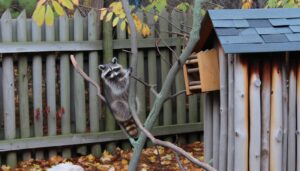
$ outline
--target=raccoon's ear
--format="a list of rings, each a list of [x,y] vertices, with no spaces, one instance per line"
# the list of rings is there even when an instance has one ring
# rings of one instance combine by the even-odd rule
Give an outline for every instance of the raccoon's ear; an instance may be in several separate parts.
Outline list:
[[[115,64],[117,63],[117,58],[115,57],[112,58],[112,63]]]
[[[99,65],[98,68],[100,70],[104,70],[106,68],[105,65]]]

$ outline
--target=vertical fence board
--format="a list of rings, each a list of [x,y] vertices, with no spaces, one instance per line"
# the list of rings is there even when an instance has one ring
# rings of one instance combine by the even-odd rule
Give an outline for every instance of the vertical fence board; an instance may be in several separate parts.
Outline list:
[[[161,49],[160,52],[161,71],[161,81],[162,83],[165,79],[168,73],[171,64],[169,58],[169,50],[167,49]],[[172,123],[172,102],[169,100],[165,102],[163,106],[163,125],[171,125]],[[161,39],[169,37],[168,36],[168,33],[166,33],[168,30],[168,25],[169,23],[164,20],[160,19],[162,20],[159,20],[159,30],[161,31],[159,35]],[[168,18],[169,16],[167,12],[166,11],[162,11],[161,16],[165,18]]]
[[[248,169],[248,138],[249,140],[248,131],[248,76],[248,65],[243,61],[241,61],[246,59],[241,59],[241,57],[237,55],[234,60],[234,114],[235,120],[234,118],[235,132],[235,149],[234,160],[235,161],[239,161],[234,163],[234,170],[239,171],[247,171]]]
[[[234,134],[234,74],[233,65],[234,55],[232,54],[228,54],[228,78],[228,142],[227,161],[227,170],[234,170],[234,137],[235,139]]]
[[[204,154],[205,162],[211,164],[211,163],[213,156],[213,117],[213,110],[212,108],[213,104],[212,102],[213,98],[212,93],[207,93],[206,95],[205,93],[205,97],[204,116]]]
[[[29,111],[28,82],[28,66],[27,57],[25,56],[20,56],[19,60],[18,61],[18,68],[19,72],[18,74],[19,94],[20,104],[19,102],[20,120],[20,124],[21,138],[27,138],[30,136]],[[26,42],[27,40],[27,33],[25,27],[26,29],[26,12],[24,9],[20,14],[17,19],[17,41],[20,42]],[[30,152],[24,152],[23,155],[23,160],[27,160],[31,158],[31,156]]]
[[[86,132],[86,119],[85,92],[85,88],[84,81],[81,75],[75,71],[74,72],[74,83],[74,97],[75,111],[76,131],[78,133],[82,133]],[[77,9],[74,14],[74,40],[77,41],[82,41],[83,39],[83,18],[80,13]],[[80,67],[83,68],[84,64],[83,63],[83,53],[76,53],[76,57],[75,57]],[[81,146],[77,148],[77,152],[80,154],[86,154],[87,150],[85,146]]]
[[[269,61],[264,59],[263,63],[262,78],[262,93],[261,91],[262,97],[262,114],[261,119],[262,123],[262,127],[261,138],[262,136],[261,143],[261,168],[260,166],[261,171],[269,171],[269,163],[270,143],[270,139],[269,141],[270,133],[270,106],[271,86],[271,66]]]
[[[283,153],[282,160],[282,171],[286,171],[287,169],[288,145],[288,106],[288,88],[287,83],[288,75],[287,66],[285,63],[285,61],[282,62],[284,62],[282,66],[281,64],[282,72],[282,98],[281,96],[282,102],[282,110],[283,119],[282,117],[283,129],[283,141],[282,146],[283,144],[282,153]],[[286,53],[286,57],[288,57],[288,55],[290,54]]]
[[[186,103],[186,98],[185,94],[181,94],[176,97],[176,118],[177,124],[182,124],[186,123],[186,106],[185,101]],[[174,24],[174,26],[172,26],[172,32],[181,32],[175,27],[181,27],[179,22],[176,21],[181,21],[183,20],[182,15],[182,13],[175,10],[173,10],[171,16],[172,14],[171,19]],[[176,89],[175,87],[176,92],[181,92],[179,91],[185,90],[183,79],[183,73],[182,68],[177,74],[175,79],[175,83]],[[177,62],[177,58],[178,59],[181,52],[181,48],[182,46],[180,43],[176,45],[176,46],[173,53],[172,52],[172,57],[173,63]],[[184,136],[179,137],[179,143],[185,143],[186,141],[186,137]],[[173,34],[172,37],[179,37],[175,34]],[[195,121],[189,121],[192,122],[197,122]]]
[[[14,74],[13,57],[11,56],[4,56],[2,61],[3,71],[3,78],[2,82],[3,86],[3,103],[4,123],[4,127],[5,139],[12,139],[16,138],[16,125],[15,118],[16,120],[15,111],[15,103],[14,82]],[[9,10],[6,10],[2,16],[1,19],[1,29],[2,41],[5,42],[11,42],[12,40],[12,25],[11,14]],[[6,156],[7,164],[12,167],[14,167],[17,163],[17,158],[16,153],[12,152],[9,152]]]
[[[89,84],[89,106],[90,126],[91,132],[98,132],[100,131],[99,122],[99,116],[101,108],[101,104],[100,99],[96,96],[97,92],[97,89],[91,84]],[[100,83],[99,78],[99,72],[98,67],[99,61],[98,56],[98,52],[90,52],[89,55],[89,74],[90,78],[94,80],[98,83]],[[95,10],[91,10],[88,14],[88,41],[92,41],[97,39],[97,14]],[[96,156],[100,156],[101,154],[101,146],[98,144],[91,146],[91,152]]]
[[[57,110],[56,103],[56,69],[55,62],[56,58],[54,54],[53,53],[48,55],[47,54],[46,63],[46,87],[47,105],[46,107],[48,123],[48,136],[52,136],[56,135],[57,131],[56,114]],[[50,42],[55,41],[55,26],[53,25],[51,26],[46,26],[45,35],[46,33],[46,41]],[[54,150],[50,150],[49,152],[49,156],[54,156],[56,155],[56,151]]]
[[[60,107],[59,112],[61,112],[61,122],[62,134],[67,134],[71,133],[70,112],[70,66],[69,55],[65,53],[60,55]],[[62,41],[69,41],[69,18],[66,16],[60,16],[59,19],[59,40]],[[63,157],[67,158],[72,156],[71,155],[71,149],[69,148],[64,148],[62,152]]]
[[[39,55],[34,55],[33,58],[32,66],[33,82],[33,95],[34,125],[34,136],[36,137],[43,136],[43,108],[42,85],[42,57]],[[38,26],[35,21],[32,21],[32,41],[35,42],[40,42],[42,39],[42,35],[41,27]],[[44,157],[43,151],[38,150],[35,155],[36,159],[43,159]]]
[[[296,84],[297,88],[297,97],[296,101],[298,102],[296,102],[297,108],[297,121],[296,119],[297,123],[296,125],[297,129],[297,137],[296,142],[297,140],[296,147],[297,145],[296,157],[296,161],[297,167],[296,165],[297,171],[299,171],[300,169],[300,147],[299,149],[300,145],[300,106],[299,108],[300,104],[300,61],[298,58],[297,60],[297,86]]]
[[[282,170],[282,136],[283,132],[282,127],[283,126],[282,121],[283,117],[282,115],[283,111],[282,100],[282,81],[281,68],[278,59],[277,60],[275,59],[273,63],[272,70],[272,85],[271,104],[271,122],[270,127],[271,125],[270,134],[270,170],[274,171],[281,170]]]
[[[110,63],[113,56],[113,52],[112,37],[112,22],[103,22],[103,63]],[[114,118],[108,107],[106,105],[105,110],[106,111],[105,118],[105,130],[107,131],[111,131],[116,129],[116,123]],[[107,149],[111,152],[114,152],[116,147],[116,144],[114,143],[110,143],[107,145]]]
[[[138,99],[139,99],[140,105],[139,117],[142,123],[145,121],[146,117],[146,101],[145,86],[142,84],[138,82],[137,83],[137,89],[136,91]],[[138,60],[137,73],[137,77],[142,80],[145,81],[145,75],[144,68],[145,70],[144,63],[145,63],[144,56],[144,52],[142,49],[138,49]],[[142,12],[138,12],[137,14],[140,20],[143,21],[144,19],[143,13]],[[141,39],[142,38],[141,33],[140,35],[139,32],[137,37]]]
[[[150,49],[147,51],[148,61],[148,83],[152,85],[157,85],[157,63],[156,52],[154,49]],[[151,31],[151,35],[148,37],[153,38],[155,34],[155,22],[153,19],[153,14],[148,13],[146,14],[147,18],[147,22],[151,27],[150,26]],[[155,97],[155,96],[149,89],[149,105],[150,109],[152,108]],[[157,126],[159,123],[159,119],[157,119],[154,125],[155,126]]]
[[[225,171],[227,167],[226,168],[227,160],[227,140],[228,136],[227,131],[228,127],[227,123],[228,119],[228,77],[227,75],[228,71],[227,64],[227,60],[228,56],[224,54],[224,52],[221,46],[219,44],[218,47],[218,51],[220,70],[220,134],[219,155],[219,170],[221,171]]]
[[[213,129],[213,135],[212,133],[213,139],[213,167],[217,169],[218,171],[219,167],[219,156],[220,132],[220,108],[219,93],[215,92],[213,94]]]
[[[119,51],[118,56],[119,63],[124,67],[127,68],[128,66],[127,57],[127,53],[122,51]],[[126,33],[125,29],[124,31],[122,31],[121,28],[120,24],[121,26],[120,22],[117,27],[117,38],[120,39],[126,39]],[[131,144],[127,141],[122,143],[122,149],[127,150],[129,150],[131,148]],[[139,82],[136,83],[139,84]]]
[[[288,96],[289,97],[288,104],[289,104],[288,109],[288,148],[287,165],[287,169],[288,171],[292,170],[296,170],[296,123],[296,112],[297,108],[296,103],[296,95],[297,91],[296,78],[296,66],[295,64],[296,62],[293,58],[292,61],[289,73],[289,84],[288,89],[289,87]]]
[[[250,75],[249,90],[250,112],[250,132],[249,153],[249,170],[252,171],[256,171],[260,170],[260,163],[261,141],[261,103],[260,88],[261,82],[259,74],[259,64],[256,60],[252,65],[250,69]]]
[[[198,112],[197,107],[197,94],[196,94],[188,97],[188,116],[189,120],[188,122],[196,121],[197,119]],[[184,14],[184,18],[183,22],[184,28],[183,30],[187,33],[190,31],[188,27],[185,26],[192,26],[192,17],[189,17],[193,15],[192,12],[192,10],[187,10],[189,11]],[[193,141],[197,140],[197,136],[192,134],[192,135],[189,136],[189,142],[193,142]],[[179,20],[178,22],[180,22]]]

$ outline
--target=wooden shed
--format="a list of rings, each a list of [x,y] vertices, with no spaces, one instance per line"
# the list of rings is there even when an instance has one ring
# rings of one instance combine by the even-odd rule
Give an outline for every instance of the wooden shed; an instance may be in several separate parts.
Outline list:
[[[219,73],[214,76],[220,78],[220,90],[206,93],[204,136],[205,146],[205,160],[221,171],[270,171],[291,171],[300,170],[300,122],[300,103],[300,64],[298,59],[300,48],[300,9],[251,9],[247,10],[238,9],[226,10],[209,10],[203,19],[199,42],[194,49],[195,53],[212,49],[217,49],[218,55]]]

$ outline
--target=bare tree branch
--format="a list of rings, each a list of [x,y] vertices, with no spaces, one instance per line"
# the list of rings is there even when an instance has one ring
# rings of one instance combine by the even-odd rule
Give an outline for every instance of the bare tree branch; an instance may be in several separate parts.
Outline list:
[[[77,62],[74,56],[75,55],[70,55],[70,57],[72,64],[77,72],[85,79],[89,82],[96,87],[97,91],[97,95],[102,101],[106,103],[106,102],[105,98],[101,95],[101,91],[100,87],[97,82],[96,82],[89,77],[80,67]]]
[[[177,97],[177,96],[182,94],[186,92],[186,90],[181,90],[183,91],[180,91],[166,98],[165,101],[166,101],[173,98]]]
[[[163,61],[171,67],[173,65],[167,61],[163,55],[162,55],[158,45],[160,41],[160,39],[159,39],[155,41],[155,44],[157,51],[162,59],[163,59]]]
[[[175,153],[176,160],[178,164],[181,171],[185,171],[185,170],[181,162],[180,163],[180,159],[178,153]]]

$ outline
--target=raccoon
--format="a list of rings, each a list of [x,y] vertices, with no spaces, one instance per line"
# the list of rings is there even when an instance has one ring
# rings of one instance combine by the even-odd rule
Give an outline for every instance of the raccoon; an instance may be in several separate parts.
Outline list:
[[[104,82],[104,95],[107,103],[115,119],[119,122],[120,126],[124,128],[129,136],[136,138],[138,135],[138,130],[137,125],[134,120],[130,112],[128,101],[129,85],[131,69],[124,69],[121,65],[117,63],[117,58],[113,56],[111,63],[100,65],[98,67],[102,72],[101,77]],[[138,113],[138,100],[136,100],[136,104],[137,108],[136,112]]]

